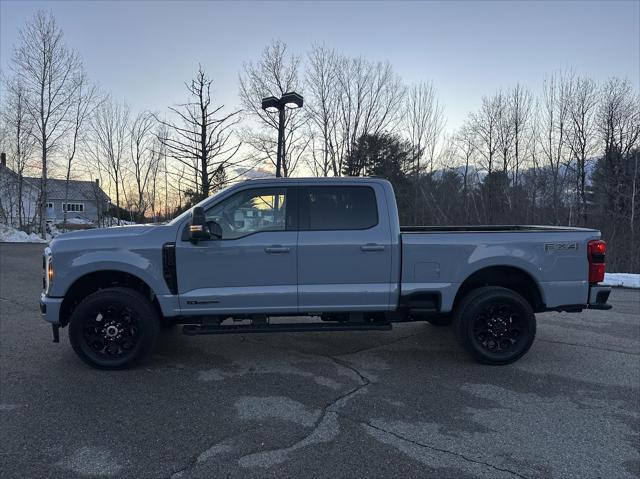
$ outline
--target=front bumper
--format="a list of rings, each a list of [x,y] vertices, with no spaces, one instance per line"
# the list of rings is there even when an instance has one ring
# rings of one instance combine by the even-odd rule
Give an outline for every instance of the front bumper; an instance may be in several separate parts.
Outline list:
[[[588,308],[592,309],[609,310],[613,306],[607,303],[608,298],[611,292],[611,287],[605,286],[592,286],[589,291],[589,295]]]
[[[40,308],[42,319],[50,323],[55,324],[60,324],[60,311],[63,300],[62,298],[47,297],[43,291],[40,298]]]

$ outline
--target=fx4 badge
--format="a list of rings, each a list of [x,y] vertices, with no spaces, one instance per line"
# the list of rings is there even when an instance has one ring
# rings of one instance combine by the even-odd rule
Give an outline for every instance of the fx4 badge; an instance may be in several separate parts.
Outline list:
[[[549,243],[545,244],[545,252],[550,253],[568,251],[574,251],[578,249],[578,242],[569,242],[567,243]]]

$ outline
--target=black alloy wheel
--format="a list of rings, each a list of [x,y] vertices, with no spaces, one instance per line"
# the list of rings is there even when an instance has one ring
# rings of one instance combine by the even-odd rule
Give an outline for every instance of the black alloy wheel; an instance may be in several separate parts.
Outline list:
[[[73,312],[69,327],[69,337],[73,348],[81,359],[92,366],[101,369],[123,369],[131,366],[145,358],[151,351],[157,339],[160,323],[156,309],[146,297],[139,292],[126,288],[107,288],[91,294],[80,303]]]
[[[508,364],[514,362],[526,353],[532,345],[536,332],[536,321],[534,312],[528,301],[519,294],[506,288],[489,286],[473,290],[466,295],[457,306],[454,315],[454,324],[456,336],[461,345],[478,361],[487,364]]]

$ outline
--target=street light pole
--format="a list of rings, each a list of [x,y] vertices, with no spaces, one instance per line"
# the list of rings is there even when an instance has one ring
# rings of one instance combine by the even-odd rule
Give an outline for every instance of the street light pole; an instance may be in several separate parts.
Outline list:
[[[282,177],[282,168],[284,155],[285,113],[285,108],[293,109],[303,107],[303,97],[295,92],[288,92],[283,94],[281,98],[277,98],[272,96],[268,97],[262,99],[262,109],[270,113],[278,112],[278,141],[277,148],[276,171],[276,177]]]
[[[282,176],[281,172],[283,155],[284,153],[284,135],[285,117],[284,104],[279,109],[278,135],[277,155],[276,170],[276,177],[278,178]]]

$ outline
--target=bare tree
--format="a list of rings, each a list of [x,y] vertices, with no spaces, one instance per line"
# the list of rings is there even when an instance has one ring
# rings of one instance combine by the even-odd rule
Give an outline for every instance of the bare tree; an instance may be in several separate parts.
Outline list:
[[[460,129],[455,137],[455,139],[458,151],[464,163],[463,174],[463,187],[462,191],[463,197],[463,208],[465,215],[465,222],[469,224],[470,214],[470,207],[469,203],[470,195],[470,183],[469,179],[470,171],[476,150],[476,145],[477,141],[476,136],[477,133],[471,124],[467,121]]]
[[[70,99],[73,105],[72,116],[70,120],[70,137],[65,149],[64,155],[66,164],[65,193],[63,207],[63,230],[66,230],[67,222],[69,186],[73,163],[80,145],[86,141],[88,135],[85,127],[88,120],[93,113],[98,103],[98,91],[95,85],[90,84],[84,73],[81,73],[77,80],[78,87],[75,95]]]
[[[569,73],[553,73],[544,81],[543,88],[542,113],[541,121],[542,125],[542,136],[540,140],[541,148],[551,175],[552,188],[550,201],[553,214],[553,221],[556,225],[560,220],[559,216],[560,206],[560,194],[564,185],[564,181],[566,174],[566,167],[568,162],[567,155],[568,146],[567,139],[567,134],[570,118],[570,98],[571,78]]]
[[[506,178],[510,165],[510,157],[512,153],[515,131],[513,117],[513,113],[509,105],[506,95],[501,91],[495,95],[495,106],[497,110],[498,117],[497,126],[497,132],[498,148],[502,156],[502,172]]]
[[[432,83],[423,82],[414,85],[409,89],[405,99],[402,117],[402,128],[412,146],[416,163],[416,169],[419,173],[421,168],[420,160],[426,153],[430,161],[429,169],[433,170],[433,161],[434,151],[444,128],[444,112],[436,97],[436,93]]]
[[[499,147],[498,148],[502,158],[502,175],[499,184],[503,190],[503,195],[512,185],[514,188],[511,194],[505,194],[505,202],[510,215],[514,208],[520,207],[519,201],[521,196],[518,187],[521,166],[532,143],[529,133],[532,110],[532,97],[529,90],[518,84],[505,92],[499,92],[494,98],[498,116],[497,138]]]
[[[117,224],[121,224],[120,197],[122,180],[121,175],[127,148],[130,116],[128,106],[124,103],[117,102],[110,98],[102,103],[93,116],[92,121],[92,141],[90,150],[95,160],[99,162],[108,175],[111,185],[115,188],[116,198],[116,212]]]
[[[34,122],[34,134],[40,150],[42,172],[40,189],[39,214],[41,235],[46,237],[44,213],[49,163],[50,158],[62,139],[72,127],[69,120],[73,115],[73,103],[72,98],[76,95],[82,70],[82,65],[78,55],[64,44],[62,30],[57,24],[52,14],[38,11],[33,18],[20,32],[20,42],[13,53],[12,66],[17,78],[24,88],[27,109]]]
[[[628,155],[632,149],[637,148],[640,132],[640,117],[639,104],[640,100],[637,93],[634,94],[631,83],[627,80],[612,77],[602,88],[602,98],[598,114],[598,128],[603,141],[606,155],[616,154],[624,157]]]
[[[500,97],[496,95],[490,98],[486,96],[482,98],[482,104],[479,112],[471,115],[471,120],[475,133],[476,140],[478,141],[477,150],[481,154],[485,161],[483,166],[490,175],[493,171],[496,154],[499,146],[498,137],[498,129],[501,111]]]
[[[157,207],[158,198],[161,197],[158,184],[158,176],[166,161],[166,150],[160,141],[156,137],[152,148],[152,159],[149,163],[148,168],[148,174],[145,175],[147,179],[146,202],[151,209],[152,217],[153,221],[157,221],[158,215],[159,217],[162,213],[161,203],[159,211]],[[160,198],[160,204],[162,201]]]
[[[414,85],[409,89],[404,102],[401,127],[404,131],[412,148],[412,155],[414,183],[414,223],[417,223],[421,215],[419,197],[421,184],[419,180],[422,170],[421,160],[426,154],[429,173],[433,172],[435,153],[436,148],[444,127],[443,108],[438,102],[433,84],[423,82]]]
[[[157,139],[154,133],[156,122],[154,116],[149,112],[140,112],[133,120],[130,126],[129,134],[130,166],[135,184],[135,199],[133,202],[135,211],[139,221],[144,217],[147,209],[150,205],[149,196],[147,193],[150,185],[155,187],[154,183],[158,168],[159,154],[160,147],[156,143]]]
[[[482,98],[482,104],[479,112],[471,115],[471,124],[474,131],[474,137],[477,141],[476,150],[480,155],[481,162],[480,166],[487,172],[486,179],[491,179],[494,171],[494,165],[499,146],[499,128],[501,112],[501,99],[499,95],[495,95],[490,98],[486,96]],[[485,214],[490,222],[493,218],[494,214],[493,207],[494,197],[493,184],[485,181],[486,187],[486,203],[484,207]],[[484,201],[484,197],[480,198]]]
[[[573,79],[570,89],[570,97],[569,104],[571,121],[567,133],[567,140],[572,156],[572,167],[575,166],[576,190],[577,203],[579,211],[579,216],[585,225],[587,221],[587,165],[589,160],[595,153],[599,143],[596,132],[596,115],[599,98],[598,89],[594,81],[586,77],[578,77]]]
[[[286,43],[275,41],[266,47],[258,61],[245,64],[243,70],[239,76],[239,94],[245,112],[257,125],[257,129],[247,128],[244,133],[245,140],[254,149],[256,161],[269,162],[275,166],[277,162],[277,148],[278,114],[265,112],[261,107],[261,99],[270,96],[281,97],[284,93],[294,91],[302,95],[303,91],[299,76],[300,58],[294,55],[288,55]],[[282,154],[282,176],[290,176],[295,170],[310,141],[304,133],[307,117],[304,109],[287,110],[284,127],[285,133]]]
[[[168,156],[166,145],[159,139],[164,138],[168,138],[170,134],[168,128],[164,125],[158,123],[155,134],[157,140],[156,144],[158,159],[159,172],[161,171],[164,177],[163,185],[164,201],[164,212],[163,216],[165,220],[169,218],[169,179]]]
[[[350,156],[358,140],[365,135],[377,135],[383,132],[389,132],[395,129],[405,93],[405,89],[400,79],[394,72],[389,63],[371,63],[360,57],[355,59],[342,58],[339,64],[337,80],[340,121],[339,126],[336,130],[335,141],[337,153],[342,160]]]
[[[513,150],[513,184],[517,189],[520,177],[520,170],[524,160],[524,154],[531,145],[530,125],[533,114],[533,98],[530,91],[518,83],[510,92],[508,100],[510,112],[509,116],[513,125],[513,136],[512,140]]]
[[[17,175],[17,184],[7,184],[6,187],[12,189],[15,194],[9,194],[6,199],[11,203],[2,208],[9,211],[9,222],[14,223],[16,219],[18,227],[22,229],[32,222],[32,218],[27,218],[24,206],[24,176],[27,165],[30,160],[35,148],[33,133],[34,126],[32,117],[28,114],[26,94],[24,87],[15,77],[6,82],[6,103],[3,112],[3,118],[7,131],[7,141],[9,148],[8,152],[13,164],[13,170]]]
[[[323,45],[313,45],[308,56],[308,65],[306,79],[306,108],[311,121],[312,161],[312,170],[319,176],[339,175],[339,169],[336,148],[333,140],[338,122],[337,82],[338,68],[338,56],[335,51]],[[319,146],[316,146],[316,135],[319,139]]]
[[[164,128],[157,137],[166,148],[167,155],[186,167],[191,174],[191,188],[196,200],[205,198],[228,180],[224,173],[228,167],[237,165],[240,161],[235,158],[242,143],[236,139],[234,128],[239,120],[239,111],[223,113],[224,105],[212,106],[211,91],[212,81],[200,66],[195,76],[186,86],[190,97],[188,102],[168,109],[178,118],[174,121],[157,120]]]

